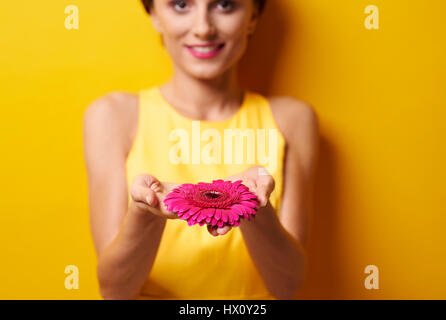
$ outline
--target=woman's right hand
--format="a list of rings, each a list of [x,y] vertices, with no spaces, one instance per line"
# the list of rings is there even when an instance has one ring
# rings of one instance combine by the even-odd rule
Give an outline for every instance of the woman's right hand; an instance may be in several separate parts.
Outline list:
[[[163,202],[164,198],[178,185],[173,183],[161,182],[153,176],[148,174],[140,174],[134,178],[130,188],[130,193],[132,200],[138,208],[166,219],[179,219],[178,215],[167,210]]]

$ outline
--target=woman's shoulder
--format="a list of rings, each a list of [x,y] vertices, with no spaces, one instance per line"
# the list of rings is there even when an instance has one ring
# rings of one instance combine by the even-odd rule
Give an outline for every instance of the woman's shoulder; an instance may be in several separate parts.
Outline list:
[[[314,108],[310,103],[303,101],[291,96],[269,96],[266,97],[269,102],[275,121],[287,141],[300,137],[309,133],[315,133],[318,129],[318,117]]]
[[[138,95],[134,93],[125,92],[121,91],[114,91],[103,95],[97,98],[90,103],[87,109],[101,110],[100,112],[121,112],[123,108],[124,108],[130,103],[137,101]]]
[[[85,110],[83,118],[84,133],[87,130],[98,136],[103,136],[108,139],[112,138],[126,151],[131,146],[136,130],[138,114],[138,107],[139,103],[138,94],[119,91],[114,91],[101,96],[92,101]]]

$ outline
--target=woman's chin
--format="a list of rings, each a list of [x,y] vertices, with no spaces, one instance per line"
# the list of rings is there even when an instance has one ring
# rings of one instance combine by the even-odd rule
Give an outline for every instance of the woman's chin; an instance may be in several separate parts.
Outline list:
[[[190,75],[195,78],[204,80],[208,80],[217,78],[223,74],[224,73],[220,71],[220,72],[215,71],[215,72],[204,71],[202,72],[190,72]]]
[[[222,66],[217,66],[213,67],[207,66],[207,67],[192,69],[194,68],[189,68],[188,73],[195,78],[200,79],[206,80],[213,79],[217,78],[223,75],[227,70],[227,69],[220,67]]]

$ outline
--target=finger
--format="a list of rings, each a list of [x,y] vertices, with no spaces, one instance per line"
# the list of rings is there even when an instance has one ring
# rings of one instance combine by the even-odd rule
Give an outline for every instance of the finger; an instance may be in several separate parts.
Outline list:
[[[213,236],[216,237],[214,236],[218,236],[218,234],[216,230],[217,228],[215,226],[207,225],[208,232]]]
[[[220,235],[224,235],[229,232],[232,228],[231,226],[225,226],[221,228],[219,228],[217,229],[217,233]]]
[[[153,207],[156,207],[158,204],[158,200],[155,193],[152,189],[150,189],[146,191],[146,195],[145,199],[147,204]]]
[[[180,219],[180,217],[177,213],[168,211],[164,203],[161,203],[162,208],[160,210],[164,216],[168,218],[169,219]]]
[[[161,193],[163,190],[162,184],[157,180],[155,180],[151,183],[150,188],[150,189],[157,193]]]
[[[136,176],[135,176],[132,182],[132,184],[141,185],[148,187],[150,187],[152,183],[157,182],[158,180],[157,178],[149,174],[140,174]]]
[[[154,207],[158,205],[158,200],[153,190],[143,185],[137,184],[132,184],[130,193],[132,197],[132,199],[136,202],[140,202],[148,205]]]

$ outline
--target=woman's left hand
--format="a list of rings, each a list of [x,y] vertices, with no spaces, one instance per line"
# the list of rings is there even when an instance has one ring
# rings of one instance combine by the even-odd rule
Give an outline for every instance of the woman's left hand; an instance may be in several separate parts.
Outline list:
[[[228,180],[233,181],[242,180],[242,183],[248,187],[250,191],[256,194],[260,203],[259,208],[265,207],[267,205],[270,196],[274,189],[275,185],[274,179],[263,167],[259,166],[253,166],[239,174],[229,177],[223,180]],[[229,232],[232,228],[232,226],[225,226],[220,228],[216,226],[207,225],[207,227],[210,234],[214,236],[223,235]]]

